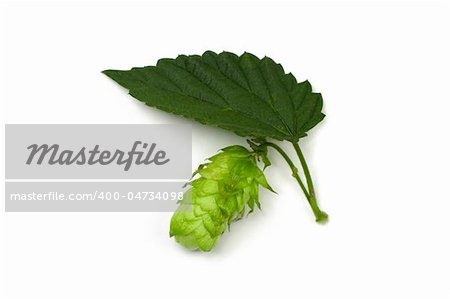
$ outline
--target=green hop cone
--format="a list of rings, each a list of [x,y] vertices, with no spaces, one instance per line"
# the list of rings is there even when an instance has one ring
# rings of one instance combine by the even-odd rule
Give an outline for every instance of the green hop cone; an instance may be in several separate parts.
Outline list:
[[[258,196],[259,185],[273,191],[267,182],[263,172],[257,167],[255,153],[249,151],[243,146],[231,146],[223,149],[219,154],[209,158],[209,162],[200,166],[194,174],[201,176],[190,182],[192,188],[185,193],[182,201],[172,217],[170,227],[170,236],[175,238],[178,243],[191,250],[197,250],[208,251],[212,250],[230,223],[244,216],[246,212],[252,212],[255,206],[260,207]]]

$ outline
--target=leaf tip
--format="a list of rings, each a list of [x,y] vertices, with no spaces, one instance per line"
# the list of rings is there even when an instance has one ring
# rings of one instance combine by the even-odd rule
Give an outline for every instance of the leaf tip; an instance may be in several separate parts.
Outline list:
[[[101,73],[106,75],[109,76],[109,74],[114,70],[108,69],[106,70],[101,71]]]
[[[105,70],[101,71],[101,73],[114,80],[114,81],[118,81],[116,80],[118,76],[121,71],[110,69]]]

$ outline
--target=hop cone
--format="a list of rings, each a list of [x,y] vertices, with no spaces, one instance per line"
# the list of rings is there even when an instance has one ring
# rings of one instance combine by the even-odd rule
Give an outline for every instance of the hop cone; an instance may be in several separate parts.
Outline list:
[[[231,222],[244,216],[246,211],[253,211],[255,204],[259,209],[258,190],[259,185],[271,190],[262,171],[257,167],[255,154],[240,146],[231,146],[224,149],[218,154],[208,159],[208,163],[201,165],[194,175],[199,174],[199,178],[190,182],[192,188],[186,192],[171,220],[170,229],[170,237],[174,236],[177,242],[188,249],[195,250],[210,251],[215,245]]]

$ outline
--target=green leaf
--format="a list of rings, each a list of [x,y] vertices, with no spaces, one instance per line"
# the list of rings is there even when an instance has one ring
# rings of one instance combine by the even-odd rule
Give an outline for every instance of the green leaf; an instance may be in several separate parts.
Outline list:
[[[325,115],[321,112],[323,101],[320,93],[313,93],[310,83],[306,81],[298,83],[292,73],[286,74],[281,65],[266,57],[260,59],[248,52],[240,56],[228,52],[216,53],[208,51],[201,55],[181,55],[174,59],[160,59],[155,66],[136,68],[127,71],[115,70],[106,70],[102,72],[127,89],[132,96],[150,106],[195,120],[203,124],[215,126],[232,131],[241,136],[260,138],[268,137],[296,142],[323,119]]]

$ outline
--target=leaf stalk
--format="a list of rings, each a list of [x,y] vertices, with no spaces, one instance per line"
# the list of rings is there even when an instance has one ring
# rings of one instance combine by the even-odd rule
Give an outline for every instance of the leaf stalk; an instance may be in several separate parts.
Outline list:
[[[328,218],[328,215],[320,209],[317,202],[313,183],[310,171],[309,169],[305,158],[298,143],[297,143],[292,142],[293,146],[296,152],[302,166],[307,183],[308,189],[310,195],[308,199],[309,202],[311,206],[316,217],[316,222],[323,223],[327,222]]]
[[[298,144],[294,143],[293,144],[303,169],[307,183],[308,189],[305,186],[305,185],[298,174],[298,169],[287,154],[281,147],[274,143],[265,141],[258,146],[266,146],[271,147],[277,151],[281,155],[292,170],[292,175],[296,180],[301,188],[316,218],[316,222],[321,223],[325,223],[328,219],[328,215],[320,209],[316,200],[314,188],[310,172],[303,154]]]
[[[276,144],[269,142],[265,142],[263,145],[271,147],[275,149],[285,160],[291,169],[292,171],[292,175],[297,181],[306,197],[309,198],[310,196],[303,182],[299,176],[298,173],[298,169],[283,149]]]

